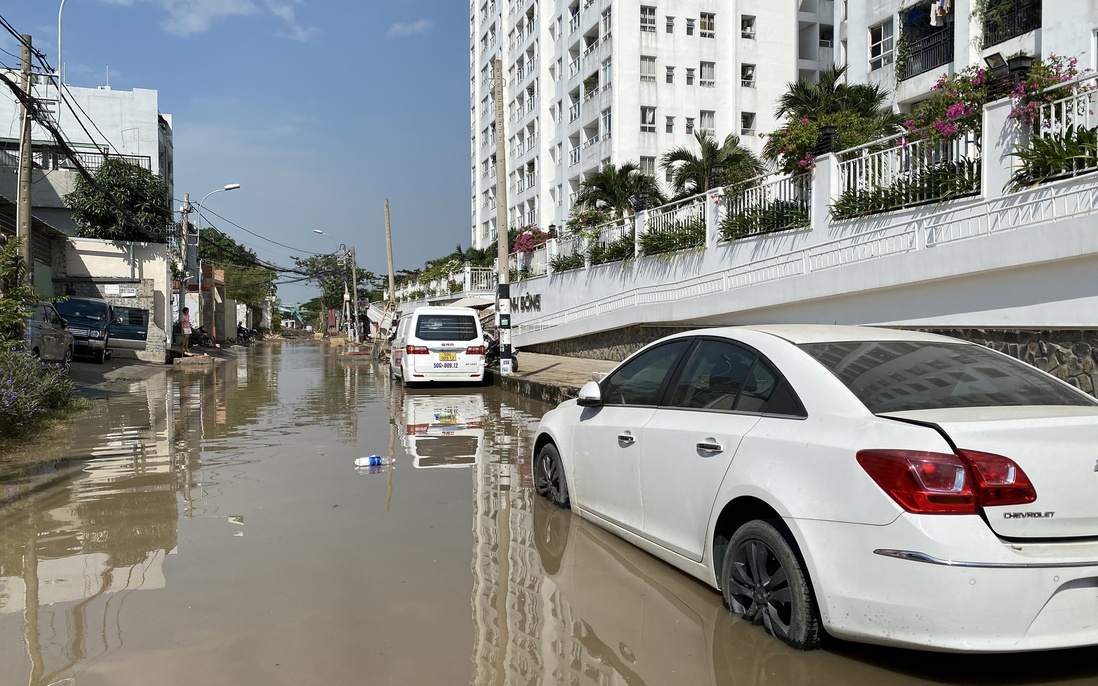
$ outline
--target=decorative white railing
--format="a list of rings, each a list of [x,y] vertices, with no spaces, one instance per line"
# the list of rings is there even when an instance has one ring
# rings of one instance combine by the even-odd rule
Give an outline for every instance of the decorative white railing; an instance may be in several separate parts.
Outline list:
[[[595,227],[588,232],[597,242],[604,244],[609,244],[628,236],[633,236],[633,222],[631,218],[621,218]]]
[[[706,201],[706,194],[691,197],[650,211],[645,228],[645,232],[660,233],[679,228],[691,223],[698,222],[705,223]]]
[[[807,225],[811,204],[812,173],[808,173],[791,176],[773,173],[747,180],[725,189],[719,203],[718,223],[723,222],[727,216],[762,215],[769,209],[777,222],[767,221],[764,216],[758,227],[758,233],[788,228],[794,225]],[[793,214],[804,219],[803,223],[792,219]]]

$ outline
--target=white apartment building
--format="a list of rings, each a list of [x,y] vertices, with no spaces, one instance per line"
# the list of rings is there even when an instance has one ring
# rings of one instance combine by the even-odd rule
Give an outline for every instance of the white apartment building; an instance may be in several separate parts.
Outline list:
[[[760,153],[764,142],[760,135],[776,129],[775,104],[792,80],[810,78],[833,63],[834,0],[637,0],[472,0],[470,7],[471,244],[483,249],[497,237],[496,185],[506,184],[508,226],[515,228],[529,224],[545,229],[564,225],[584,177],[608,164],[637,163],[643,171],[666,183],[666,174],[658,162],[665,152],[678,147],[696,149],[695,130],[709,131],[719,140],[734,132],[748,148]],[[506,150],[497,150],[491,60],[498,56],[503,66]],[[506,179],[497,179],[500,159],[505,159]]]
[[[934,84],[942,74],[953,74],[973,65],[990,65],[1018,54],[1047,57],[1051,53],[1079,59],[1079,70],[1098,67],[1098,2],[1086,0],[987,0],[988,12],[995,12],[996,19],[990,22],[974,12],[975,0],[876,0],[869,2],[843,0],[837,9],[840,43],[839,62],[848,64],[847,82],[877,84],[893,93],[893,103],[902,111],[909,111],[911,106],[929,95]]]

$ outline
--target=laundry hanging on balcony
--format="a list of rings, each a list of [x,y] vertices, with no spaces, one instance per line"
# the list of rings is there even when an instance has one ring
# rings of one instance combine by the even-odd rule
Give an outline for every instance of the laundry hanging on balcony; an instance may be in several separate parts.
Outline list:
[[[945,26],[946,19],[952,8],[952,0],[933,0],[930,6],[930,22],[931,26]]]

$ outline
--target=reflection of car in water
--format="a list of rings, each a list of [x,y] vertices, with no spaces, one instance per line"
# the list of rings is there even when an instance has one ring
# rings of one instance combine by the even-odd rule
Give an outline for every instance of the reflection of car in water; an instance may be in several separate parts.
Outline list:
[[[479,456],[484,437],[484,420],[487,408],[481,394],[434,394],[428,395],[404,394],[404,417],[405,427],[404,446],[417,467],[460,467],[474,464]]]

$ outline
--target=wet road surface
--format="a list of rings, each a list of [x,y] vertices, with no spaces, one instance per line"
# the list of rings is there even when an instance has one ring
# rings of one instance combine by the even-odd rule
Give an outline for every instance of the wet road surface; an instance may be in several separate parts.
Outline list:
[[[98,408],[32,449],[57,458],[40,466],[0,473],[0,684],[482,684],[779,685],[792,684],[1098,684],[1098,649],[1001,656],[936,655],[835,643],[826,650],[802,655],[729,615],[716,592],[532,494],[529,443],[543,406],[490,388],[400,389],[368,361],[342,357],[315,343],[256,346],[239,359],[205,371],[171,371],[98,401]],[[357,470],[354,458],[374,454],[394,458],[393,466]]]

